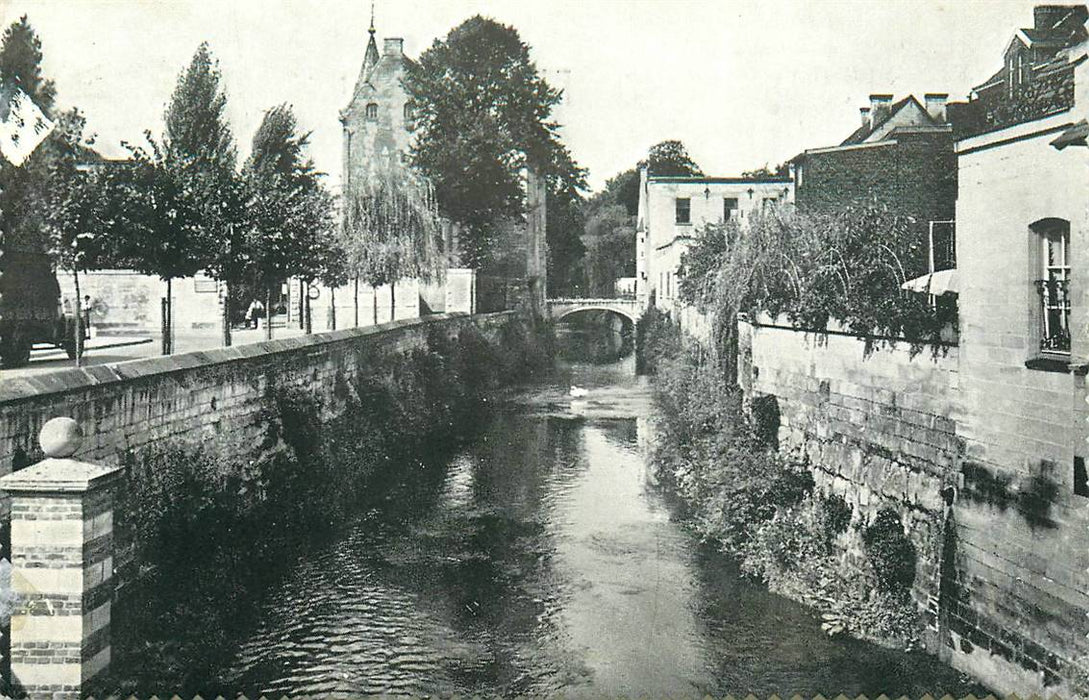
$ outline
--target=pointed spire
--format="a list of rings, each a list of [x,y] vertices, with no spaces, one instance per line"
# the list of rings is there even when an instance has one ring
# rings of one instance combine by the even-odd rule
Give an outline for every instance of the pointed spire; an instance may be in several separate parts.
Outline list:
[[[377,47],[375,36],[376,31],[375,26],[375,2],[372,0],[371,5],[371,18],[369,30],[369,39],[363,66],[363,72],[365,76],[369,71],[379,61],[379,53]]]

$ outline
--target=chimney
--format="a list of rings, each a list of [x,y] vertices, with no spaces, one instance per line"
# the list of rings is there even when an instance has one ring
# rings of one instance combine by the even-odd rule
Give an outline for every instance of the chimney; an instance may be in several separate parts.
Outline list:
[[[1033,9],[1034,25],[1034,29],[1041,30],[1048,30],[1056,27],[1058,23],[1068,15],[1075,9],[1073,6],[1055,5],[1038,5]]]
[[[860,110],[861,122],[861,126],[866,127],[870,127],[870,107],[861,107]]]
[[[403,56],[403,38],[384,38],[383,55],[399,56]]]
[[[924,97],[926,110],[929,116],[936,121],[943,124],[948,122],[946,109],[948,97],[948,93],[927,93]]]
[[[871,94],[870,99],[871,107],[870,111],[871,117],[871,125],[877,125],[884,121],[890,115],[891,106],[893,95],[889,94]]]

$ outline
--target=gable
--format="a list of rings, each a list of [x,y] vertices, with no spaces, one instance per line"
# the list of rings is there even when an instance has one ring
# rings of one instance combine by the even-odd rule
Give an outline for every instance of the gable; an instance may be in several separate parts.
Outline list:
[[[902,127],[933,126],[937,124],[929,115],[925,109],[914,97],[910,97],[895,106],[890,116],[873,130],[862,142],[871,143],[885,140],[894,129]]]

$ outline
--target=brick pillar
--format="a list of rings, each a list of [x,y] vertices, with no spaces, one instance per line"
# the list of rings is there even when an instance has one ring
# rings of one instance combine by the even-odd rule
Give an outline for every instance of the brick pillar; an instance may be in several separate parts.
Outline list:
[[[123,470],[79,461],[69,458],[78,450],[83,434],[71,418],[55,418],[44,425],[39,439],[47,458],[31,467],[0,478],[0,488],[11,495],[12,588],[17,598],[11,620],[11,673],[14,686],[30,698],[79,698],[90,693],[92,680],[102,677],[110,662],[110,619],[113,588],[113,487]]]

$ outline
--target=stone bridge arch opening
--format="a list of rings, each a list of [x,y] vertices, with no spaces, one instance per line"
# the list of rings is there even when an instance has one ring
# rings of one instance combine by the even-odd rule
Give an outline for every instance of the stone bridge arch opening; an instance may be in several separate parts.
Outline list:
[[[615,362],[633,356],[635,342],[635,329],[638,318],[636,303],[589,302],[580,300],[549,300],[550,317],[556,325],[561,357],[570,361],[601,363]]]
[[[574,308],[564,310],[553,316],[553,320],[558,323],[562,322],[577,315],[592,312],[605,312],[620,317],[633,327],[637,324],[638,319],[631,311],[604,306],[589,306]]]

